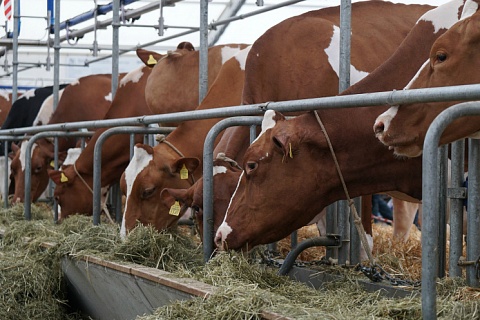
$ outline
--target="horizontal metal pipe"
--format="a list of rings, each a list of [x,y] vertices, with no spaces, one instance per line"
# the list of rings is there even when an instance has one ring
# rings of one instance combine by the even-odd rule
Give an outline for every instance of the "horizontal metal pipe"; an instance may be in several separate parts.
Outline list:
[[[126,53],[137,49],[138,48],[142,48],[151,46],[161,42],[163,42],[186,35],[196,32],[200,29],[198,28],[191,28],[193,29],[187,31],[181,32],[171,36],[166,37],[162,37],[161,39],[142,44],[131,48],[126,50],[120,50],[119,55],[125,54]],[[105,56],[95,59],[90,60],[85,62],[87,65],[92,63],[111,58],[112,57],[111,53],[110,55]]]
[[[148,4],[140,8],[127,11],[124,15],[125,19],[137,18],[144,14],[152,11],[158,9],[160,1],[156,1],[156,2]],[[69,34],[69,38],[76,38],[83,37],[84,34],[94,31],[95,25],[92,25],[85,28],[77,30],[72,30]],[[96,28],[99,29],[112,25],[113,19],[112,18],[101,21],[97,21]],[[166,5],[172,5],[183,0],[166,0]],[[67,40],[67,36],[65,35],[60,37],[60,42]]]
[[[280,112],[307,111],[321,109],[347,108],[382,105],[394,105],[404,103],[435,101],[455,101],[480,99],[480,84],[468,85],[435,88],[392,91],[351,95],[338,96],[264,103],[258,104],[234,106],[210,109],[188,111],[157,115],[104,120],[73,122],[22,128],[0,130],[0,135],[19,135],[25,133],[35,133],[47,130],[76,130],[82,128],[96,128],[117,126],[144,125],[155,123],[164,123],[224,117],[256,115],[261,115],[267,110],[276,110]]]
[[[62,30],[70,26],[74,26],[75,25],[86,21],[92,19],[96,16],[101,15],[105,15],[113,10],[113,2],[105,5],[99,5],[95,8],[87,12],[81,14],[74,17],[61,22],[59,26],[59,30]],[[137,0],[123,0],[123,4],[126,5],[139,1]],[[55,30],[53,24],[50,30],[50,33],[53,34]]]

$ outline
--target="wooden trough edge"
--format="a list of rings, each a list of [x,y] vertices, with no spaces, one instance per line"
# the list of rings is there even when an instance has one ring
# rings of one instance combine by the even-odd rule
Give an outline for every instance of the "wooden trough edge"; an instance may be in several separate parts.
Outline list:
[[[90,255],[84,255],[82,256],[68,256],[63,258],[62,265],[62,269],[67,279],[68,295],[78,302],[74,303],[82,309],[81,311],[98,319],[131,319],[130,315],[119,312],[112,317],[112,308],[107,308],[111,311],[99,311],[95,306],[86,306],[85,303],[90,304],[84,300],[93,298],[91,297],[79,297],[83,290],[77,286],[94,286],[93,276],[93,270],[88,268],[101,267],[105,271],[110,270],[114,271],[113,276],[117,276],[120,274],[130,276],[134,281],[141,279],[143,283],[149,282],[158,285],[157,289],[166,288],[170,292],[167,296],[172,297],[172,291],[176,291],[180,292],[180,300],[186,296],[193,297],[201,297],[205,299],[214,294],[217,289],[216,287],[193,279],[177,277],[171,273],[163,270],[147,267],[137,264],[116,262]],[[292,318],[284,316],[280,314],[266,310],[261,310],[261,317],[266,320],[293,320]],[[72,272],[73,266],[83,262],[85,264],[84,268],[77,268],[77,271],[84,269],[84,279],[81,279],[81,284],[78,283],[78,274],[72,278]],[[145,307],[150,313],[162,305],[154,306],[150,298]],[[40,245],[45,248],[51,248],[57,244],[53,242],[44,242]],[[98,293],[102,289],[96,288],[90,288],[89,296],[91,292]],[[5,233],[5,229],[0,228],[0,238]],[[111,287],[108,291],[115,295],[116,290]],[[30,242],[31,238],[25,237],[23,241]],[[141,287],[138,283],[132,285],[135,287]],[[149,291],[141,288],[142,293]],[[103,286],[101,282],[96,285]],[[96,314],[90,314],[89,310]],[[147,301],[143,298],[138,300]]]

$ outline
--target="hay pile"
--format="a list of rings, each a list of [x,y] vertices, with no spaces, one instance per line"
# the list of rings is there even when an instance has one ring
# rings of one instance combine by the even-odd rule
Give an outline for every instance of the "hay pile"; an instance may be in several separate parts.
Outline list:
[[[137,320],[176,319],[262,319],[262,311],[270,311],[295,319],[421,319],[421,301],[419,296],[412,295],[401,299],[386,298],[379,292],[371,293],[364,291],[356,281],[348,277],[342,280],[326,283],[322,289],[316,290],[276,274],[275,270],[263,268],[257,264],[252,264],[242,256],[231,252],[220,254],[211,260],[205,267],[190,275],[199,280],[216,286],[220,289],[208,299],[196,298],[186,301],[180,301],[158,309],[151,315],[137,317]],[[439,319],[470,319],[476,314],[479,307],[478,292],[465,290],[463,281],[448,279],[440,282],[438,299]]]
[[[326,271],[344,275],[340,281],[328,283],[320,290],[315,290],[276,274],[276,270],[257,263],[257,259],[248,259],[238,254],[230,252],[219,254],[204,267],[202,263],[202,250],[198,243],[198,239],[181,232],[158,232],[150,227],[139,226],[131,232],[125,242],[119,238],[118,226],[104,224],[92,226],[90,217],[76,216],[67,219],[60,225],[53,224],[49,208],[32,205],[32,221],[23,221],[23,206],[19,205],[7,210],[0,210],[0,228],[7,230],[0,242],[0,319],[82,319],[81,315],[69,310],[64,294],[64,285],[60,268],[60,258],[66,255],[80,256],[93,255],[109,260],[139,263],[151,267],[164,269],[179,276],[190,277],[218,287],[218,291],[208,299],[197,298],[187,301],[180,301],[156,310],[153,315],[137,317],[141,320],[164,319],[260,319],[262,311],[271,311],[296,319],[421,319],[421,303],[419,295],[400,299],[387,299],[379,293],[369,293],[362,289],[355,279],[367,280],[361,273],[337,267]],[[413,279],[420,275],[412,266],[420,264],[419,233],[414,233],[404,247],[392,242],[389,229],[376,229],[374,254],[381,265],[391,273]],[[478,313],[480,292],[466,287],[462,280],[448,279],[439,282],[438,309],[440,319],[464,319],[473,317]],[[312,248],[314,259],[323,257],[324,249]],[[40,244],[45,242],[56,243],[53,247],[45,248]],[[306,236],[301,232],[299,242]]]
[[[42,205],[32,205],[32,221],[23,220],[23,204],[7,209],[0,210],[0,228],[5,230],[0,242],[0,319],[88,319],[69,309],[66,299],[64,283],[59,260],[66,255],[78,256],[93,255],[114,261],[139,263],[151,267],[158,267],[168,271],[198,267],[202,262],[201,248],[189,238],[178,233],[158,233],[150,227],[138,227],[132,232],[127,241],[121,241],[118,226],[103,224],[93,227],[91,217],[73,216],[59,225],[54,225],[50,208]],[[51,247],[45,247],[44,243],[56,243]]]

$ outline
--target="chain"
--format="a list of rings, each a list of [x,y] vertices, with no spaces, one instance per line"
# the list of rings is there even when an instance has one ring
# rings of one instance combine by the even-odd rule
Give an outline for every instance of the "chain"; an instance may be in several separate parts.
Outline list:
[[[388,281],[393,286],[409,286],[417,288],[421,286],[421,281],[417,281],[402,279],[394,277],[383,269],[382,267],[376,264],[370,267],[360,264],[356,266],[351,266],[356,271],[360,271],[373,282],[377,282]],[[266,250],[257,252],[260,257],[260,263],[270,267],[280,268],[282,266],[283,262],[278,252],[267,249]],[[328,265],[330,266],[335,264],[324,257],[322,259],[309,261],[295,261],[293,265],[300,268],[311,266]]]
[[[393,286],[406,286],[421,287],[421,281],[416,281],[396,278],[391,275],[387,272],[380,266],[376,264],[370,267],[359,264],[356,268],[357,271],[360,271],[373,282],[380,282],[386,279]]]

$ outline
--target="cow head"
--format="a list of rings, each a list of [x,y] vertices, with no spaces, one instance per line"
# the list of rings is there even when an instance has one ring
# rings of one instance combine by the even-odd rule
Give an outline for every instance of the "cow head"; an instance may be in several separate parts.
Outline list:
[[[229,204],[224,221],[217,230],[215,241],[217,246],[230,249],[242,249],[247,250],[259,244],[269,243],[284,238],[292,231],[306,225],[322,208],[323,199],[317,202],[315,207],[307,205],[318,192],[318,179],[317,174],[313,169],[312,164],[318,161],[319,154],[311,144],[312,137],[320,136],[318,128],[313,136],[307,129],[303,129],[296,123],[296,119],[286,121],[282,115],[273,111],[267,111],[262,124],[262,132],[247,150],[243,160],[243,170],[236,184],[236,188]],[[332,164],[324,163],[324,170],[334,170]],[[305,210],[312,214],[305,214]]]
[[[36,201],[41,195],[47,187],[49,178],[47,170],[50,166],[51,161],[54,159],[54,155],[49,145],[51,143],[42,144],[40,140],[39,143],[34,144],[31,151],[31,200]],[[24,202],[25,196],[25,178],[26,154],[27,141],[24,141],[19,148],[13,144],[12,145],[13,156],[11,164],[11,177],[15,185],[15,190],[13,200],[15,202]],[[59,153],[59,160],[62,161],[66,156],[66,152]]]
[[[480,76],[476,70],[480,70],[480,21],[480,13],[478,11],[469,18],[459,21],[444,34],[438,38],[432,47],[429,60],[425,64],[407,88],[411,89],[471,84],[480,83]],[[460,101],[450,101],[448,102],[438,102],[406,104],[392,107],[376,119],[374,126],[374,132],[380,141],[394,151],[395,154],[411,157],[421,156],[426,133],[431,123],[439,113]],[[440,143],[445,144],[476,133],[480,130],[479,117],[463,117],[451,123],[442,134]]]
[[[216,231],[224,219],[225,213],[237,183],[241,170],[235,162],[218,159],[213,162],[213,183],[214,187],[213,198],[213,222],[214,230]],[[168,207],[172,207],[177,200],[184,210],[188,207],[193,209],[201,238],[203,239],[203,177],[197,181],[189,189],[180,189],[166,188],[162,191],[161,196],[163,203]]]
[[[49,176],[56,185],[54,195],[59,207],[59,219],[60,221],[71,215],[78,213],[88,215],[92,215],[92,209],[93,205],[91,192],[84,183],[80,181],[74,169],[73,165],[70,164],[63,166],[61,170],[56,170],[50,169],[48,172]],[[93,180],[91,175],[82,175],[82,177],[91,188]]]
[[[147,225],[153,225],[156,229],[161,230],[168,228],[175,224],[180,217],[179,213],[172,210],[173,209],[160,201],[160,193],[167,186],[175,188],[187,188],[193,184],[193,173],[199,165],[199,160],[195,158],[184,158],[175,153],[168,145],[162,143],[155,147],[155,149],[150,146],[141,144],[137,144],[134,149],[134,155],[126,169],[123,182],[126,190],[126,202],[122,226],[122,235],[134,228],[137,222]]]

